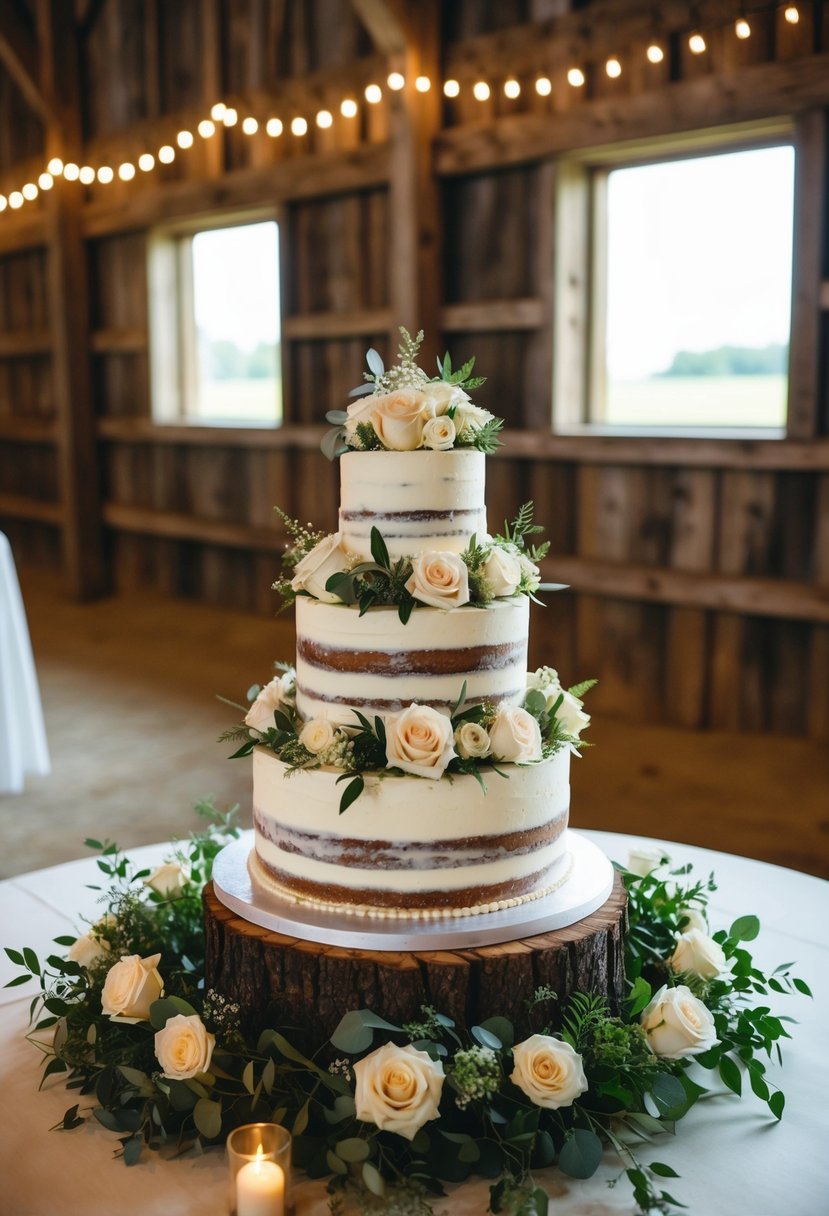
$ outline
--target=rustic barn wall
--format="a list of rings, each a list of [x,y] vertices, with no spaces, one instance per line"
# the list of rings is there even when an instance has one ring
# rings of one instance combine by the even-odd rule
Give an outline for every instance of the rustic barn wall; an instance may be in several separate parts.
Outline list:
[[[752,17],[752,39],[740,44],[727,23],[741,7],[727,0],[660,5],[666,60],[650,66],[642,53],[653,34],[653,4],[536,0],[418,4],[418,30],[398,20],[400,7],[335,0],[114,0],[74,6],[78,79],[61,79],[60,98],[79,116],[80,130],[62,128],[48,84],[49,47],[60,5],[18,2],[13,7],[22,59],[0,54],[0,192],[37,176],[49,155],[74,147],[78,162],[120,164],[194,126],[221,97],[260,119],[256,136],[225,129],[133,183],[62,183],[18,213],[0,215],[0,520],[21,563],[64,564],[75,594],[97,594],[103,585],[84,555],[100,551],[99,567],[118,588],[157,586],[171,593],[269,613],[282,531],[272,505],[329,527],[337,510],[337,472],[318,453],[321,419],[361,377],[366,347],[389,354],[399,320],[438,332],[456,361],[474,354],[488,379],[478,399],[508,421],[508,444],[488,466],[490,522],[497,526],[530,497],[552,543],[545,574],[574,588],[533,612],[533,659],[557,662],[566,677],[596,673],[595,711],[679,724],[829,737],[829,253],[827,208],[829,3],[802,3],[796,27],[771,3]],[[781,114],[797,115],[798,232],[789,435],[779,442],[554,436],[550,430],[557,157],[574,149]],[[147,233],[161,220],[227,212],[237,208],[269,207],[280,223],[285,425],[279,431],[155,426],[151,420],[147,299]],[[339,102],[402,64],[461,82],[458,100],[390,94],[349,121],[338,117]],[[269,114],[312,116],[322,107],[338,116],[330,129],[271,139],[261,128]],[[690,56],[683,38],[693,13],[710,30],[705,57]],[[587,87],[570,89],[563,74],[573,58],[587,67]],[[616,82],[602,72],[611,51],[630,65]],[[470,86],[480,78],[492,83],[490,100],[474,101]],[[75,301],[68,326],[52,324],[62,302]],[[513,101],[499,87],[510,76],[523,86]],[[553,81],[549,97],[532,87],[539,73]]]

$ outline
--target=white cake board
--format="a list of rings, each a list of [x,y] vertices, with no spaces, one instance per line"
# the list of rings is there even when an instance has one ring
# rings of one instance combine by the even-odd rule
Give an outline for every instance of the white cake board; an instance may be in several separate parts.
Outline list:
[[[373,918],[341,912],[253,887],[247,860],[253,846],[253,831],[247,832],[216,855],[213,870],[214,893],[227,908],[249,922],[284,935],[334,946],[377,951],[432,951],[489,945],[529,937],[569,926],[596,911],[610,896],[615,872],[608,858],[597,846],[574,831],[567,830],[567,844],[573,863],[567,882],[545,897],[496,912],[460,917],[448,915],[444,919],[408,917]]]

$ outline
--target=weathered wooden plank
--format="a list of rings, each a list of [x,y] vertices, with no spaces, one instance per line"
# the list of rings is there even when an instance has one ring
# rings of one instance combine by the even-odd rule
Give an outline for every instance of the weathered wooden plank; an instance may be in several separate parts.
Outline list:
[[[827,212],[827,141],[829,137],[825,110],[814,109],[798,116],[795,140],[796,150],[792,309],[789,369],[789,404],[786,435],[794,439],[811,439],[818,431],[818,403],[821,285]]]
[[[570,435],[553,434],[548,430],[521,431],[506,429],[503,434],[504,451],[512,458],[570,461],[580,464],[656,465],[666,467],[721,468],[770,470],[779,469],[829,470],[829,439],[816,439],[809,444],[779,439],[716,438],[706,439],[643,435],[634,437],[585,434]]]
[[[668,721],[694,728],[704,725],[706,705],[706,679],[709,642],[708,620],[704,609],[677,607],[670,614],[667,626],[665,717]],[[713,564],[716,523],[716,494],[715,475],[709,471],[682,471],[673,476],[670,490],[672,501],[672,521],[669,559],[672,568],[700,572],[710,570]]]
[[[52,351],[52,335],[50,330],[21,330],[0,331],[0,358],[26,358],[32,355],[47,354]]]
[[[0,497],[0,518],[5,517],[16,519],[35,521],[60,527],[63,525],[63,513],[60,503],[54,502],[48,502],[28,496],[2,493]]]
[[[239,524],[228,524],[216,519],[208,520],[197,518],[189,514],[135,507],[109,501],[103,505],[103,518],[105,525],[119,531],[184,540],[197,541],[205,544],[243,550],[247,549],[276,552],[284,546],[285,536],[275,527],[255,527]]]
[[[361,310],[308,313],[301,315],[287,316],[283,323],[282,336],[285,341],[316,340],[322,341],[348,337],[359,337],[390,329],[392,322],[392,312],[387,309]]]
[[[525,298],[446,304],[440,310],[440,327],[444,333],[471,331],[481,331],[495,332],[538,329],[545,323],[546,313],[544,301],[540,298]]]

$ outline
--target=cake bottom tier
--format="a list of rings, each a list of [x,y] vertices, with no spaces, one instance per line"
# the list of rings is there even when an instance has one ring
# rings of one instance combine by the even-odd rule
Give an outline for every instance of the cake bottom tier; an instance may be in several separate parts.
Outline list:
[[[563,751],[538,765],[504,765],[506,776],[484,769],[486,790],[469,774],[432,780],[411,776],[367,777],[364,793],[341,815],[339,809],[343,788],[338,770],[317,769],[292,772],[273,754],[259,747],[253,755],[254,850],[250,866],[252,881],[267,891],[361,915],[431,917],[493,911],[550,893],[566,880],[570,865],[565,842],[569,811],[569,752]]]

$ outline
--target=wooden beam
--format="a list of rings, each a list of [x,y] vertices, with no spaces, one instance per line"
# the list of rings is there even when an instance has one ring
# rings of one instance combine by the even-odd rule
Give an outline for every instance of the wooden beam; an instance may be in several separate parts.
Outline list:
[[[793,439],[808,439],[817,434],[819,408],[820,348],[822,275],[827,214],[827,142],[829,136],[825,109],[814,109],[798,116],[795,135],[796,155],[794,211],[793,285],[789,361],[789,402],[786,434]]]
[[[21,21],[10,0],[4,0],[0,7],[0,58],[28,104],[43,121],[48,123],[52,118],[52,106],[48,102],[38,59],[37,43]]]
[[[612,598],[678,605],[739,614],[829,624],[829,587],[781,579],[749,577],[645,566],[567,555],[550,555],[541,563],[542,577],[547,581],[566,584],[575,591]]]
[[[34,355],[49,354],[52,349],[52,336],[50,330],[10,330],[0,332],[0,358],[6,358],[29,357]]]
[[[663,436],[556,435],[544,430],[526,431],[508,430],[503,433],[503,445],[496,454],[496,458],[565,462],[577,464],[739,469],[829,471],[829,439],[819,439],[806,443],[778,439],[712,438],[691,438]]]
[[[248,448],[260,450],[283,450],[318,451],[327,427],[288,426],[267,428],[257,427],[236,427],[164,424],[160,425],[148,418],[130,418],[104,414],[99,420],[97,432],[100,439],[115,443],[140,444],[144,443],[162,446],[179,446],[235,448]]]
[[[44,501],[25,496],[6,494],[0,494],[0,518],[4,517],[47,524],[60,527],[63,521],[62,510],[59,503]]]
[[[89,339],[90,350],[96,354],[121,353],[140,353],[146,351],[148,347],[148,335],[145,328],[108,328],[90,332]]]
[[[327,340],[383,334],[389,331],[393,319],[389,309],[368,310],[343,312],[324,312],[290,316],[285,318],[282,323],[282,336],[285,341]]]
[[[591,100],[554,116],[533,113],[499,118],[485,123],[465,125],[445,130],[435,138],[435,171],[444,176],[476,172],[544,159],[566,152],[710,127],[714,116],[718,125],[757,120],[829,104],[829,52],[802,59],[755,66],[735,72],[674,83],[662,90],[625,98],[624,105],[613,99]],[[503,68],[492,63],[490,73],[499,76]]]
[[[545,322],[546,313],[544,301],[539,298],[521,298],[515,299],[449,304],[442,307],[440,315],[440,327],[444,333],[469,332],[507,332],[539,329]]]
[[[265,552],[280,552],[284,547],[286,537],[283,529],[228,524],[221,521],[202,519],[189,515],[135,507],[114,503],[105,503],[103,510],[104,523],[114,530],[174,539],[191,541],[237,549],[249,549]]]
[[[403,56],[407,48],[407,35],[400,5],[392,0],[350,0],[358,17],[366,29],[378,51],[386,56]]]
[[[36,445],[49,445],[56,443],[56,431],[54,421],[50,418],[43,418],[33,415],[16,415],[0,414],[0,442],[7,443],[16,443]]]

